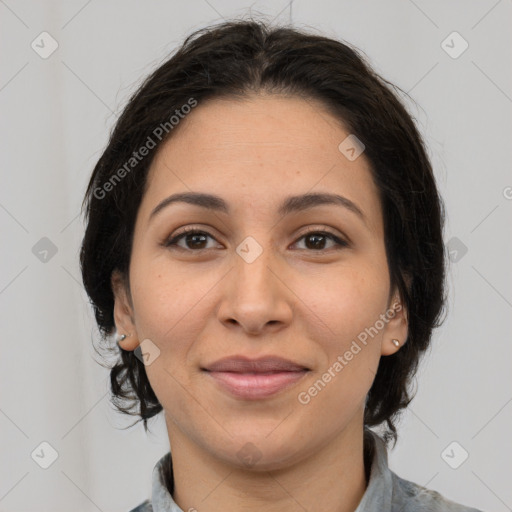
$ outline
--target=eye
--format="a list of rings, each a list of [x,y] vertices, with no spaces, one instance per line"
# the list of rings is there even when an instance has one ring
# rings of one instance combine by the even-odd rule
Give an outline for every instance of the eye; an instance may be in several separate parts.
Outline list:
[[[208,239],[215,240],[208,232],[192,228],[187,228],[164,243],[165,247],[172,247],[196,252],[202,250],[214,248],[214,246],[208,247]],[[311,250],[317,252],[335,248],[349,247],[349,243],[332,233],[325,231],[312,230],[302,235],[294,244],[295,245],[301,241],[305,241],[305,247],[298,247],[302,250]],[[327,245],[331,243],[330,247]]]
[[[300,237],[296,243],[296,245],[299,241],[304,240],[306,246],[299,249],[310,249],[314,251],[321,251],[327,249],[346,247],[349,246],[348,242],[331,233],[327,231],[315,231],[313,230],[306,233]],[[328,240],[332,243],[331,247],[326,247]]]
[[[185,250],[194,250],[194,251],[212,248],[213,247],[207,247],[207,241],[209,237],[212,241],[214,238],[207,232],[192,228],[188,228],[168,240],[165,244],[166,247],[171,247],[173,246]],[[181,241],[185,244],[180,245]]]

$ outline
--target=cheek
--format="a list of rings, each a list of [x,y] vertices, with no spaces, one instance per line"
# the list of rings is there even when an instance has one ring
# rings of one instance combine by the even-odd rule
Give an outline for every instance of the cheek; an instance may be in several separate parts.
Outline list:
[[[372,264],[364,265],[358,264],[357,267],[347,265],[326,273],[318,275],[313,279],[302,279],[297,282],[296,294],[300,297],[304,297],[303,302],[307,307],[303,310],[311,317],[306,323],[307,327],[311,329],[310,335],[311,339],[322,339],[328,350],[341,350],[361,333],[375,324],[380,314],[385,313],[389,290],[389,283],[387,275],[387,268]]]
[[[311,380],[299,390],[298,402],[313,423],[320,425],[330,424],[333,431],[359,410],[363,411],[365,398],[374,380],[380,358],[380,340],[382,336],[382,329],[376,332],[371,329],[386,310],[389,287],[386,271],[373,266],[353,268],[346,268],[329,275],[328,279],[319,279],[315,288],[316,292],[312,294],[311,287],[306,284],[300,294],[308,291],[305,311],[310,310],[310,319],[305,322],[309,330],[307,336],[321,346],[324,357]]]
[[[141,339],[149,339],[155,342],[159,350],[158,357],[145,370],[151,386],[159,400],[167,411],[189,411],[191,404],[190,396],[185,390],[190,386],[187,362],[196,342],[204,328],[204,323],[208,318],[207,309],[212,307],[208,302],[208,295],[217,280],[206,272],[181,272],[177,270],[169,271],[169,264],[164,262],[158,265],[155,261],[148,272],[146,264],[139,267],[133,266],[133,284],[132,288],[137,331]]]
[[[208,273],[199,271],[193,272],[181,272],[179,265],[173,265],[164,257],[147,257],[138,261],[134,259],[131,270],[132,294],[137,321],[157,327],[164,327],[164,322],[168,328],[181,317],[193,309],[200,299],[208,290]]]
[[[157,341],[163,356],[172,351],[174,355],[180,352],[186,351],[202,328],[203,321],[207,319],[208,296],[216,282],[215,276],[205,272],[180,272],[179,269],[169,272],[168,263],[163,262],[159,264],[155,262],[148,271],[146,265],[139,270],[135,265],[132,273],[133,283],[132,289],[137,330],[142,339],[147,338]]]

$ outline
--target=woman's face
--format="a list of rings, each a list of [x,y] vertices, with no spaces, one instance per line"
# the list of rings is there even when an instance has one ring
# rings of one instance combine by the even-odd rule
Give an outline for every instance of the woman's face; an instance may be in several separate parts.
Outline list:
[[[216,100],[198,105],[156,155],[148,176],[148,187],[141,203],[136,222],[130,271],[131,303],[117,280],[113,280],[116,296],[115,314],[118,331],[133,334],[120,345],[131,351],[141,342],[149,381],[165,412],[170,438],[177,437],[230,464],[246,465],[249,458],[262,469],[280,468],[309,456],[328,444],[362,431],[365,397],[373,381],[380,358],[398,350],[391,341],[394,337],[403,342],[407,334],[405,315],[390,292],[381,207],[364,152],[360,156],[341,124],[316,101],[272,95],[258,95],[242,100]],[[208,371],[214,362],[233,355],[254,359],[274,355],[291,361],[308,370],[270,375]],[[193,202],[173,201],[151,214],[161,202],[176,194],[205,194],[216,197]],[[186,229],[201,232],[176,238]]]

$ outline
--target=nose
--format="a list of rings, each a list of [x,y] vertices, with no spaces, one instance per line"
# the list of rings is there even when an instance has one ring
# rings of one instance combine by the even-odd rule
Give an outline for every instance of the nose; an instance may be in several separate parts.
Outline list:
[[[228,273],[223,281],[222,299],[218,312],[218,318],[228,329],[240,329],[247,334],[255,335],[278,331],[289,325],[292,319],[293,311],[292,305],[294,296],[289,284],[290,278],[284,268],[272,254],[271,249],[267,246],[255,260],[245,259],[237,253],[233,254],[234,263],[233,268]]]

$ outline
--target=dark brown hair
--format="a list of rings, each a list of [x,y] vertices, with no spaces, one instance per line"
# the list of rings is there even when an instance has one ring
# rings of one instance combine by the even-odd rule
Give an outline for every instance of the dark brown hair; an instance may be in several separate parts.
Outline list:
[[[397,438],[394,420],[412,399],[410,385],[421,355],[429,345],[433,328],[438,326],[445,302],[445,254],[442,236],[444,214],[430,162],[421,137],[412,119],[399,99],[398,88],[374,72],[357,49],[339,41],[287,27],[271,27],[262,21],[240,20],[202,29],[189,36],[178,50],[146,79],[127,104],[112,132],[107,146],[94,168],[84,199],[86,226],[80,257],[84,286],[90,298],[102,337],[106,341],[115,331],[113,312],[114,300],[110,278],[116,268],[124,276],[129,289],[128,274],[136,215],[146,187],[148,170],[158,148],[172,135],[174,126],[170,116],[184,113],[183,105],[221,97],[235,98],[260,91],[320,100],[363,144],[381,200],[385,233],[385,243],[392,290],[395,286],[408,313],[408,341],[393,355],[381,358],[376,376],[367,398],[364,420],[366,427],[384,424],[386,441]],[[163,410],[147,379],[144,365],[133,351],[122,351],[111,371],[112,401],[120,411],[140,417],[147,431],[147,420]],[[150,137],[155,146],[143,159],[134,160],[133,152],[147,144]]]

